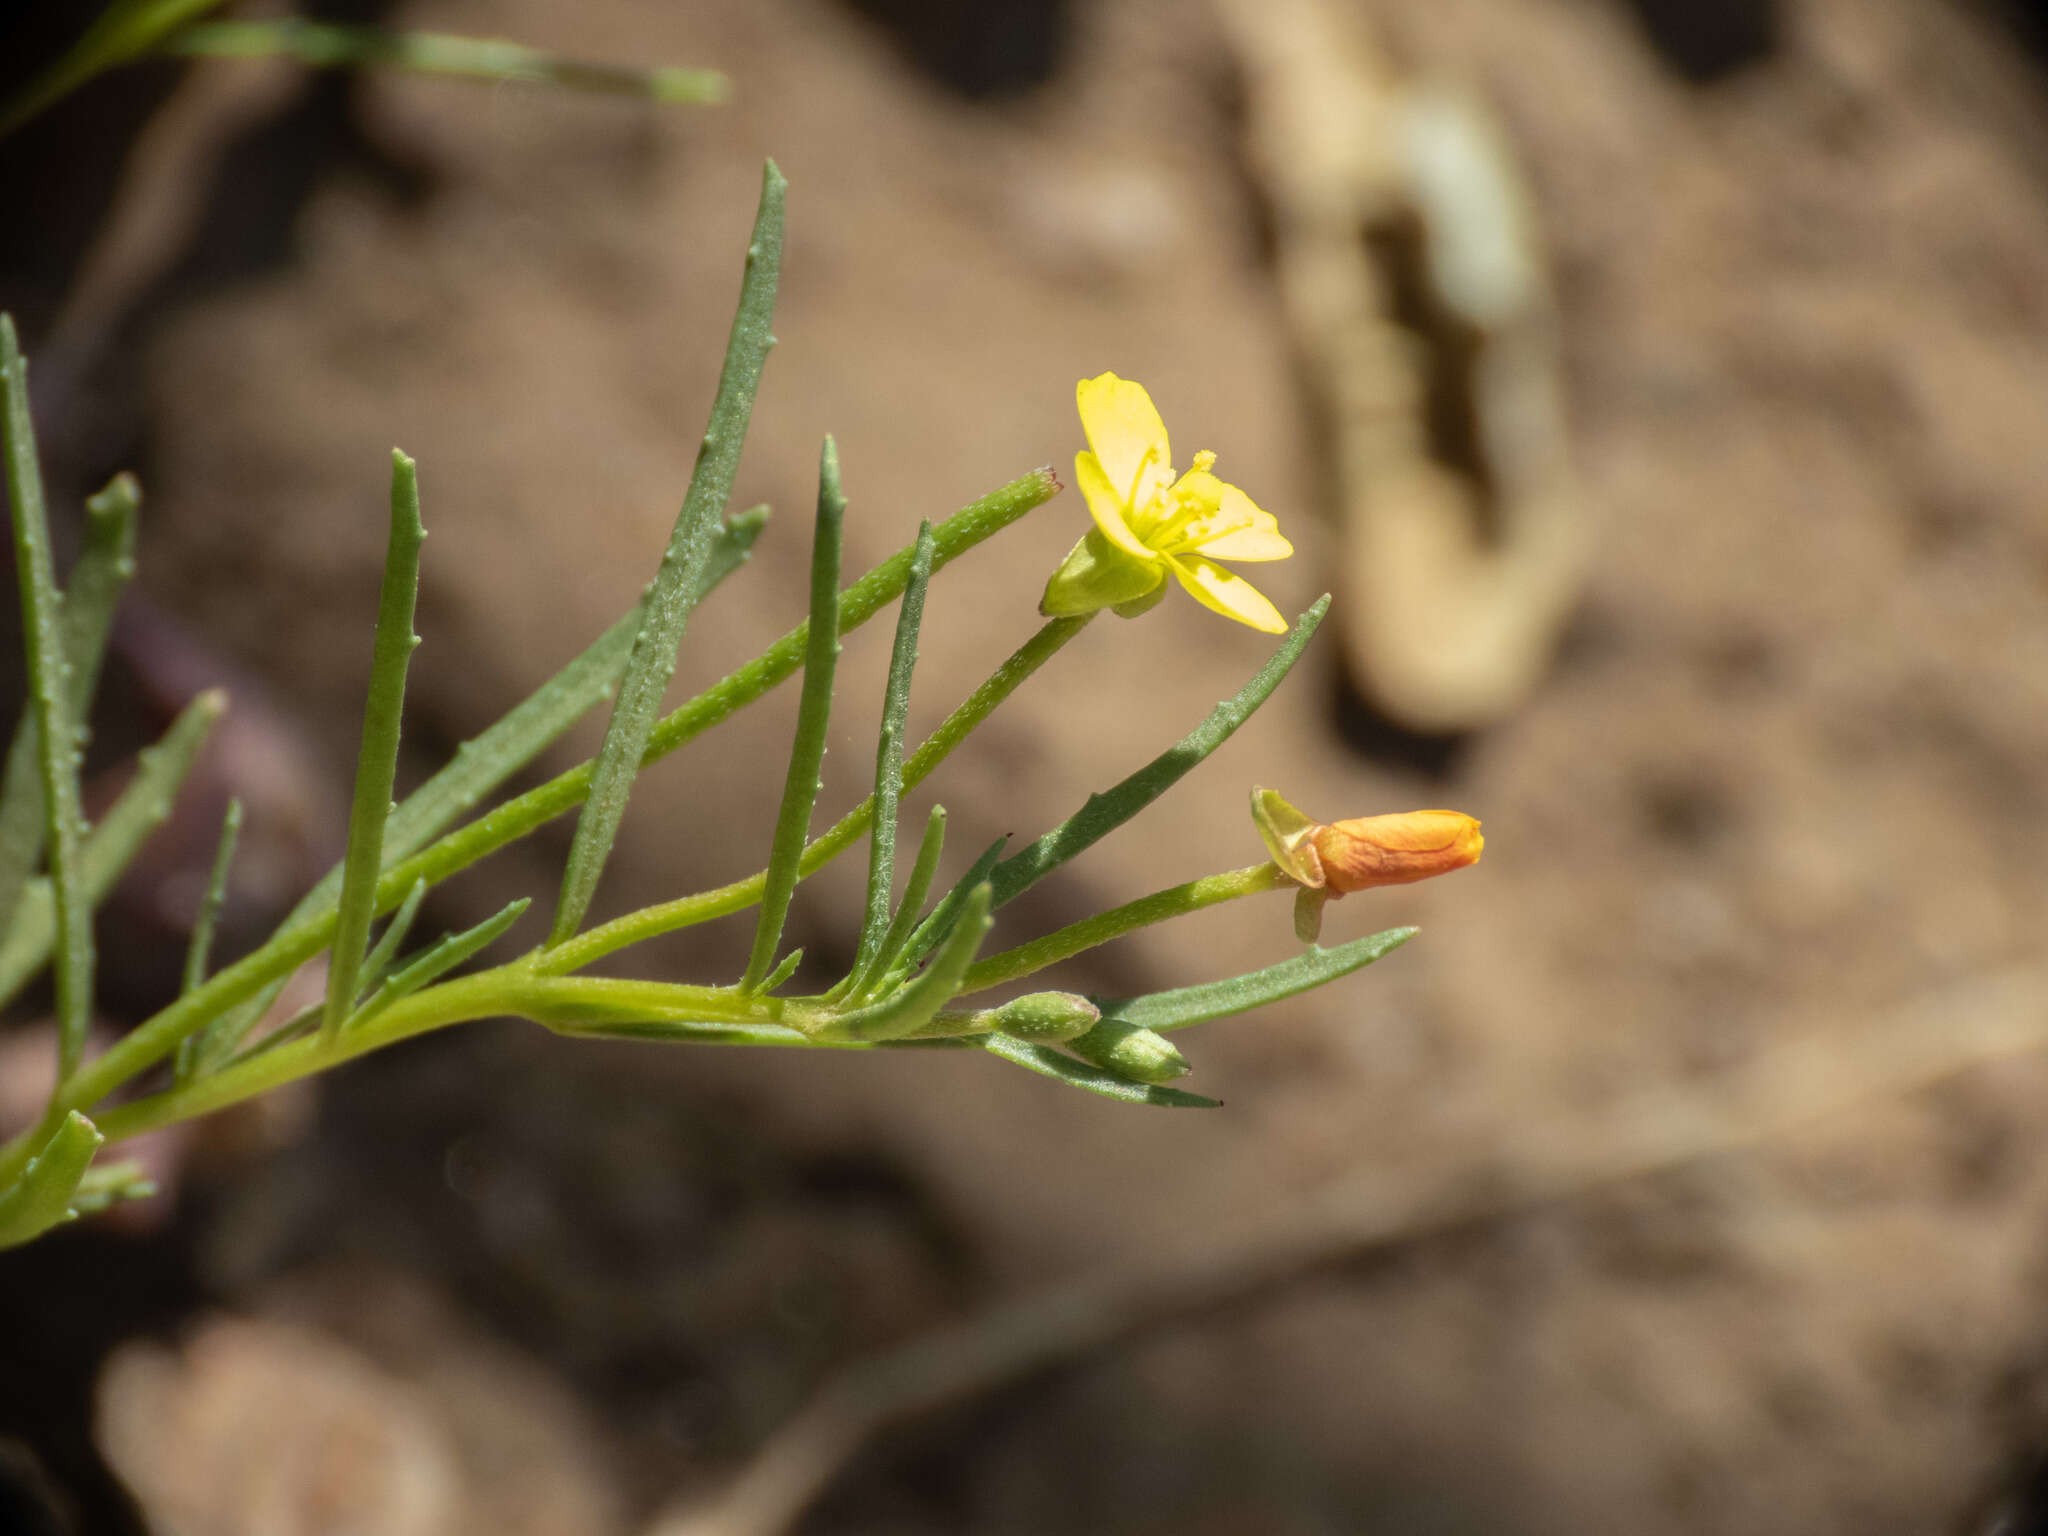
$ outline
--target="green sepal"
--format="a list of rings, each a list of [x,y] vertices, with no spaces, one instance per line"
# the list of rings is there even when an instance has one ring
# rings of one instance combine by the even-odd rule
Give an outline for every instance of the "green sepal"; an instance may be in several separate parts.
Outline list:
[[[1162,563],[1144,561],[1114,546],[1093,526],[1076,543],[1049,580],[1039,606],[1045,617],[1078,617],[1108,607],[1122,609],[1141,603],[1147,608],[1165,594],[1165,571]]]
[[[1158,605],[1164,599],[1169,585],[1162,580],[1151,592],[1133,600],[1112,605],[1112,610],[1117,616],[1128,620],[1140,617]]]

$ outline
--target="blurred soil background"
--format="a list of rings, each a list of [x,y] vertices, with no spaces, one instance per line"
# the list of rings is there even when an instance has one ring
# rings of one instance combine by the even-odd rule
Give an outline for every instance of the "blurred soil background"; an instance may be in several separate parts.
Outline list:
[[[570,1043],[508,1023],[406,1045],[162,1158],[177,1190],[155,1226],[74,1231],[0,1264],[0,1475],[40,1529],[138,1529],[115,1472],[163,1531],[624,1532],[719,1484],[842,1363],[1060,1279],[1249,1231],[1341,1178],[1512,1164],[1524,1133],[1566,1138],[1652,1086],[1694,1105],[1786,1045],[1856,1062],[1900,1012],[1963,1035],[1987,977],[2048,1016],[2048,178],[2048,100],[2030,17],[1929,0],[1791,0],[1698,6],[1616,0],[1362,0],[1354,7],[1404,71],[1467,81],[1503,118],[1546,230],[1592,563],[1556,665],[1506,720],[1452,740],[1407,735],[1354,699],[1329,633],[1256,721],[1163,803],[1008,913],[1013,936],[1258,856],[1245,793],[1260,781],[1326,818],[1440,803],[1483,817],[1490,846],[1476,871],[1332,907],[1326,942],[1413,920],[1424,934],[1370,972],[1185,1042],[1220,1113],[1160,1114],[1106,1104],[978,1058],[752,1054]],[[98,735],[108,757],[153,733],[169,698],[225,676],[248,727],[217,780],[254,800],[242,938],[338,850],[382,547],[387,449],[418,456],[429,532],[405,771],[417,778],[615,619],[650,575],[687,477],[716,373],[764,154],[791,178],[783,299],[736,501],[776,509],[753,563],[692,622],[676,693],[695,691],[800,618],[818,438],[839,438],[854,572],[986,489],[1079,447],[1072,383],[1108,368],[1148,384],[1177,437],[1280,515],[1299,555],[1256,574],[1290,614],[1335,580],[1330,476],[1277,299],[1265,206],[1243,150],[1236,56],[1193,0],[696,4],[440,0],[368,13],[394,25],[514,37],[583,58],[717,66],[735,82],[729,105],[693,110],[409,78],[159,65],[109,77],[0,151],[0,297],[22,321],[57,504],[132,466],[146,488],[137,604]],[[866,1448],[800,1526],[819,1533],[1860,1533],[2027,1531],[2026,1487],[2048,1438],[2048,1063],[2021,1054],[1728,1156],[1377,1249],[933,1415]],[[1099,620],[934,779],[956,853],[1040,830],[1168,744],[1259,665],[1267,643],[1175,596],[1138,623]],[[795,698],[788,688],[640,780],[600,915],[747,874],[763,860]],[[1072,490],[934,586],[912,716],[920,735],[1033,628],[1040,582],[1085,523]],[[1272,896],[1096,951],[1065,984],[1121,994],[1238,972],[1291,951],[1286,901]],[[157,1006],[212,839],[219,799],[104,920],[109,1013]],[[887,633],[851,637],[821,811],[862,794]],[[444,927],[553,888],[568,822],[436,895]],[[821,967],[846,957],[860,879],[851,859],[800,894],[791,935]],[[680,977],[737,972],[750,921],[665,940],[635,962]],[[183,134],[201,147],[123,192],[120,167]]]

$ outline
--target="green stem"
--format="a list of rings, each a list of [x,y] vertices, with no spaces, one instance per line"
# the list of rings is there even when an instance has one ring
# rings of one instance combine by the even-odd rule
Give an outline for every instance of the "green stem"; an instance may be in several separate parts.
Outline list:
[[[407,996],[335,1036],[313,1033],[158,1094],[110,1110],[99,1123],[109,1140],[118,1140],[232,1105],[403,1040],[456,1024],[494,1017],[519,1016],[570,1033],[631,1035],[638,1027],[678,1038],[700,1023],[715,1037],[743,1029],[760,1037],[747,1043],[807,1044],[809,1039],[783,1022],[793,1018],[810,1022],[817,1010],[768,998],[746,998],[734,990],[606,978],[557,977],[538,974],[528,959],[460,978]]]
[[[1209,876],[1165,889],[1069,925],[1050,934],[983,959],[969,969],[960,989],[960,996],[1013,981],[1144,927],[1243,897],[1293,887],[1294,882],[1271,861]]]
[[[326,947],[335,929],[335,908],[310,910],[260,948],[146,1021],[80,1070],[63,1091],[43,1123],[0,1145],[0,1188],[9,1182],[63,1120],[63,1110],[90,1106],[171,1052],[184,1037],[289,973]],[[588,787],[592,764],[588,761],[454,831],[386,871],[377,888],[377,912],[394,910],[419,879],[436,884],[577,805]],[[658,723],[642,764],[665,756],[763,696],[794,672],[804,650],[808,623],[796,626],[759,655]],[[1062,487],[1049,468],[1027,473],[957,512],[934,529],[935,571],[1049,500]],[[842,635],[865,623],[906,588],[914,553],[913,543],[873,568],[840,594],[840,626]],[[842,849],[867,825],[857,811],[813,845],[806,872]],[[550,954],[553,961],[572,951],[586,958],[551,968],[574,969],[634,939],[585,950],[584,945],[617,925],[589,931]],[[1046,626],[1030,645],[1048,644],[1055,651],[1086,620],[1060,620]],[[757,876],[750,895],[705,916],[741,911],[760,897]],[[709,895],[729,900],[735,886]],[[837,838],[829,853],[818,854],[820,845]],[[1040,655],[1022,675],[1046,659]],[[1005,668],[1019,664],[1023,650]]]
[[[586,932],[544,954],[538,963],[544,972],[562,974],[578,970],[615,951],[671,931],[742,911],[763,899],[765,871],[725,886],[640,910]],[[905,791],[919,784],[1018,687],[1088,624],[1090,616],[1050,620],[1000,667],[905,762],[902,773]],[[798,867],[806,877],[850,847],[868,828],[876,806],[872,794],[808,846]]]

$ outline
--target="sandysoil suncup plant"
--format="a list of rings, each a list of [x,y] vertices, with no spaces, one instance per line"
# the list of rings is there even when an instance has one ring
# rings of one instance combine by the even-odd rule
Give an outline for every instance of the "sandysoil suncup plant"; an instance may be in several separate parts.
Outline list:
[[[410,1037],[471,1020],[514,1015],[571,1036],[828,1049],[967,1048],[1112,1099],[1176,1108],[1215,1103],[1163,1085],[1189,1070],[1168,1033],[1293,996],[1371,963],[1413,935],[1401,927],[1231,978],[1128,999],[1045,991],[981,1000],[1079,952],[1162,920],[1260,892],[1296,888],[1322,897],[1367,884],[1359,848],[1379,849],[1386,879],[1418,878],[1478,857],[1477,823],[1321,826],[1269,796],[1258,821],[1278,858],[1162,890],[1013,946],[984,954],[998,910],[1164,794],[1241,726],[1287,675],[1324,617],[1326,597],[1287,627],[1264,598],[1216,561],[1282,558],[1290,551],[1272,516],[1208,472],[1213,454],[1174,476],[1165,429],[1143,388],[1108,373],[1078,386],[1087,449],[1076,466],[1093,524],[1046,589],[1044,623],[914,749],[903,734],[928,582],[961,554],[1052,498],[1061,487],[1050,469],[1028,472],[947,518],[849,585],[840,584],[842,497],[833,442],[821,454],[807,621],[671,714],[659,713],[693,610],[746,560],[766,512],[725,513],[766,354],[782,251],[784,180],[768,165],[727,353],[691,481],[656,577],[638,606],[399,805],[391,797],[423,535],[414,461],[394,453],[390,529],[346,855],[258,949],[209,976],[210,929],[233,859],[238,813],[231,807],[196,923],[181,996],[97,1056],[85,1055],[94,973],[91,912],[168,807],[225,699],[202,694],[144,757],[130,786],[95,827],[85,825],[78,795],[78,738],[116,598],[129,573],[138,491],[124,475],[91,502],[84,548],[60,594],[51,561],[23,362],[10,319],[0,318],[6,473],[16,543],[31,699],[0,778],[0,1002],[53,970],[60,1071],[42,1119],[0,1148],[0,1246],[26,1241],[69,1217],[145,1191],[132,1166],[93,1163],[102,1144],[201,1115]],[[1165,751],[1018,851],[994,843],[943,889],[945,812],[933,807],[899,892],[896,837],[903,798],[1104,607],[1139,613],[1165,592],[1168,574],[1219,614],[1286,636],[1240,690]],[[685,745],[802,670],[799,716],[765,869],[748,879],[584,926],[639,769]],[[580,816],[546,936],[510,962],[452,974],[515,927],[530,902],[523,898],[479,926],[406,950],[423,897],[435,884],[573,809]],[[811,833],[840,637],[899,602],[871,794],[819,835]],[[783,924],[799,881],[866,838],[868,891],[850,970],[822,993],[783,996],[801,955],[781,949]],[[757,907],[755,937],[742,976],[724,986],[586,976],[591,963],[651,937]],[[596,758],[475,814],[511,777],[608,695],[611,720]],[[292,973],[326,955],[324,1000],[281,1023],[266,1018]],[[1457,852],[1420,846],[1448,830]]]

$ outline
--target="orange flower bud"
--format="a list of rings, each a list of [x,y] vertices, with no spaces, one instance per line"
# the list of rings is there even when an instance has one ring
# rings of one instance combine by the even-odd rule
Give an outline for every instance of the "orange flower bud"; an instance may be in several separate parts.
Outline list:
[[[1423,810],[1353,819],[1327,825],[1311,820],[1274,791],[1254,788],[1252,798],[1252,816],[1276,864],[1302,887],[1297,896],[1295,927],[1304,942],[1314,943],[1320,932],[1322,904],[1354,891],[1421,880],[1478,862],[1484,843],[1479,820],[1452,810]]]
[[[1322,864],[1327,889],[1335,896],[1377,886],[1414,882],[1471,865],[1480,859],[1484,841],[1478,819],[1450,810],[1420,810],[1347,820],[1319,827],[1310,838]]]

